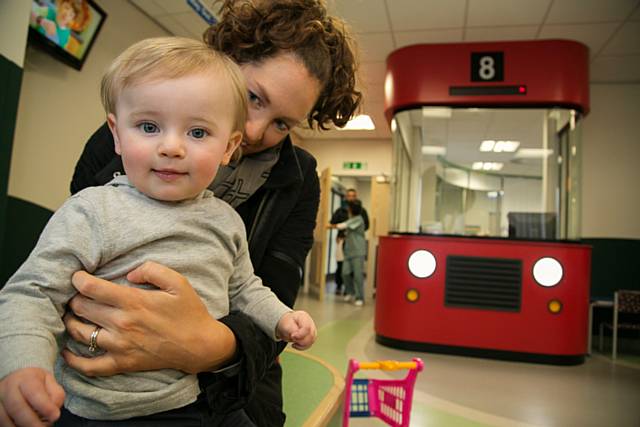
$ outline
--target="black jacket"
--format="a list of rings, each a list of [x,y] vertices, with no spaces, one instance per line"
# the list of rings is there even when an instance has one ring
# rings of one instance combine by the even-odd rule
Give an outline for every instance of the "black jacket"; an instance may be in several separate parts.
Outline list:
[[[318,208],[320,191],[315,159],[307,152],[293,145],[288,137],[283,141],[279,159],[264,185],[237,209],[245,224],[248,236],[250,256],[256,273],[287,306],[293,307],[302,279],[305,259],[313,243],[313,233]],[[232,375],[200,374],[201,387],[205,390],[212,409],[216,412],[224,413],[242,406],[258,426],[280,426],[284,424],[282,409],[281,370],[275,359],[284,348],[283,344],[275,343],[242,313],[233,313],[220,319],[235,333],[241,362]],[[70,188],[75,193],[86,187],[103,185],[111,180],[115,172],[123,172],[121,158],[115,153],[112,135],[105,123],[89,139],[76,166]]]
[[[344,207],[340,207],[334,211],[330,220],[330,224],[338,224],[346,221],[349,217],[348,209]],[[361,215],[363,219],[364,223],[364,227],[365,231],[369,229],[369,220],[368,215],[366,209],[362,207]],[[338,237],[345,237],[345,230],[338,230]]]
[[[345,221],[349,218],[348,210],[344,207],[339,207],[341,208],[336,209],[332,215],[330,222],[332,224],[336,224],[341,223]],[[363,218],[365,230],[368,230],[369,226],[369,220],[368,215],[366,210],[363,206],[360,214]]]

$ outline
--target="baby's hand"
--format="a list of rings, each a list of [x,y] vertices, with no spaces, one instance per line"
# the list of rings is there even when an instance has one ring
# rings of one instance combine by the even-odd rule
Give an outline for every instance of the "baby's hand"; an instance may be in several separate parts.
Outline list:
[[[284,341],[293,342],[293,347],[299,350],[306,350],[315,342],[317,334],[315,323],[308,313],[301,311],[293,311],[287,313],[282,316],[277,325],[277,336]]]
[[[8,375],[0,381],[0,426],[29,426],[38,427],[52,424],[60,415],[60,408],[64,401],[64,392],[51,373],[41,368],[23,368]]]

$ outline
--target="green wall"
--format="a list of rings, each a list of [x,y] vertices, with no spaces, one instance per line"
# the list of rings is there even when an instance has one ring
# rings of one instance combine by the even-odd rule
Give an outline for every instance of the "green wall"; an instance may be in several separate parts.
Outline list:
[[[593,238],[582,238],[581,242],[592,246],[591,281],[591,299],[613,299],[615,291],[622,289],[633,290],[640,290],[640,239]]]
[[[4,247],[8,183],[11,157],[21,83],[22,81],[23,70],[17,65],[4,56],[0,54],[0,258],[4,258],[7,252]]]

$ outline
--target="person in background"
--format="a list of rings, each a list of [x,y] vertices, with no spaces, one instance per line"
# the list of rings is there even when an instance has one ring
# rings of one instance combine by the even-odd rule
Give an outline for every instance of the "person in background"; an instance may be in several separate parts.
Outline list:
[[[337,224],[345,221],[349,218],[347,206],[349,201],[357,200],[357,191],[353,188],[349,188],[346,192],[345,196],[339,208],[335,210],[330,221],[331,224]],[[336,288],[336,294],[340,295],[344,294],[342,275],[343,261],[338,259],[337,255],[338,253],[338,248],[336,251],[336,260],[337,266],[335,274]],[[338,230],[336,238],[336,243],[337,247],[340,245],[344,245],[344,237],[345,233],[344,230]],[[364,222],[365,232],[369,227],[369,218],[366,210],[363,206],[361,215]]]
[[[248,114],[241,146],[243,153],[241,159],[221,168],[210,188],[240,214],[246,228],[250,257],[257,276],[289,307],[293,307],[303,276],[303,266],[312,243],[319,200],[319,184],[315,160],[309,153],[293,145],[289,136],[291,130],[303,122],[314,128],[343,127],[357,111],[361,102],[361,94],[356,88],[357,62],[352,38],[345,22],[328,14],[325,4],[319,0],[227,0],[219,3],[219,21],[206,31],[204,39],[211,48],[227,54],[238,63],[247,83]],[[146,291],[119,286],[85,272],[75,273],[73,283],[79,294],[69,303],[69,312],[64,318],[67,331],[79,344],[88,345],[96,326],[102,327],[96,344],[106,352],[95,358],[68,356],[66,362],[81,373],[107,377],[122,373],[167,368],[198,374],[200,387],[206,395],[206,403],[218,422],[242,409],[257,426],[282,426],[286,420],[282,409],[281,368],[276,356],[284,349],[284,343],[276,343],[242,312],[235,312],[216,320],[204,309],[188,280],[159,261],[155,264],[132,274],[143,274],[147,283],[160,289]],[[87,143],[77,164],[71,184],[72,193],[109,182],[115,173],[123,172],[121,159],[115,151],[113,138],[106,123],[97,130]]]
[[[366,244],[364,224],[362,204],[358,199],[347,201],[348,220],[337,224],[329,224],[327,227],[345,231],[344,250],[344,258],[342,270],[342,277],[345,287],[345,301],[354,301],[354,305],[361,306],[364,304],[364,291],[363,287],[364,277],[364,263],[366,252]]]
[[[71,197],[51,218],[31,255],[0,292],[0,412],[17,424],[38,424],[39,419],[56,421],[62,383],[66,396],[58,426],[88,426],[95,420],[109,420],[112,426],[156,425],[181,427],[210,416],[207,407],[203,406],[196,375],[169,369],[138,372],[104,378],[84,375],[66,366],[63,357],[72,353],[89,357],[100,354],[97,340],[101,327],[94,329],[88,348],[72,343],[60,353],[57,343],[64,343],[62,317],[65,305],[75,293],[70,278],[80,267],[103,279],[137,288],[145,284],[141,277],[126,273],[157,258],[189,279],[206,309],[218,318],[235,309],[246,313],[272,339],[290,341],[299,349],[308,348],[316,338],[315,324],[306,312],[290,310],[253,274],[243,222],[235,210],[206,189],[220,166],[228,163],[241,142],[246,116],[246,89],[240,69],[233,61],[199,41],[185,38],[168,37],[143,40],[126,49],[113,63],[102,80],[102,98],[117,152],[121,155],[126,175],[117,176],[106,186],[88,188]],[[238,420],[232,426],[252,424]],[[24,404],[10,404],[21,397]],[[54,379],[52,355],[56,356]]]

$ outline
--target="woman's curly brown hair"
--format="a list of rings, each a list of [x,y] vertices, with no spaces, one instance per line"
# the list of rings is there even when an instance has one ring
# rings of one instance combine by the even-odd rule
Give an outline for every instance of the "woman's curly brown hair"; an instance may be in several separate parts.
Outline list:
[[[220,9],[220,21],[205,32],[204,39],[210,46],[229,55],[239,64],[256,63],[274,56],[283,51],[290,51],[297,55],[307,69],[322,85],[322,90],[318,99],[308,117],[308,125],[313,128],[314,121],[319,128],[326,130],[330,121],[337,127],[343,127],[358,109],[363,94],[355,88],[357,64],[353,42],[345,23],[338,18],[329,16],[322,0],[223,0]]]

